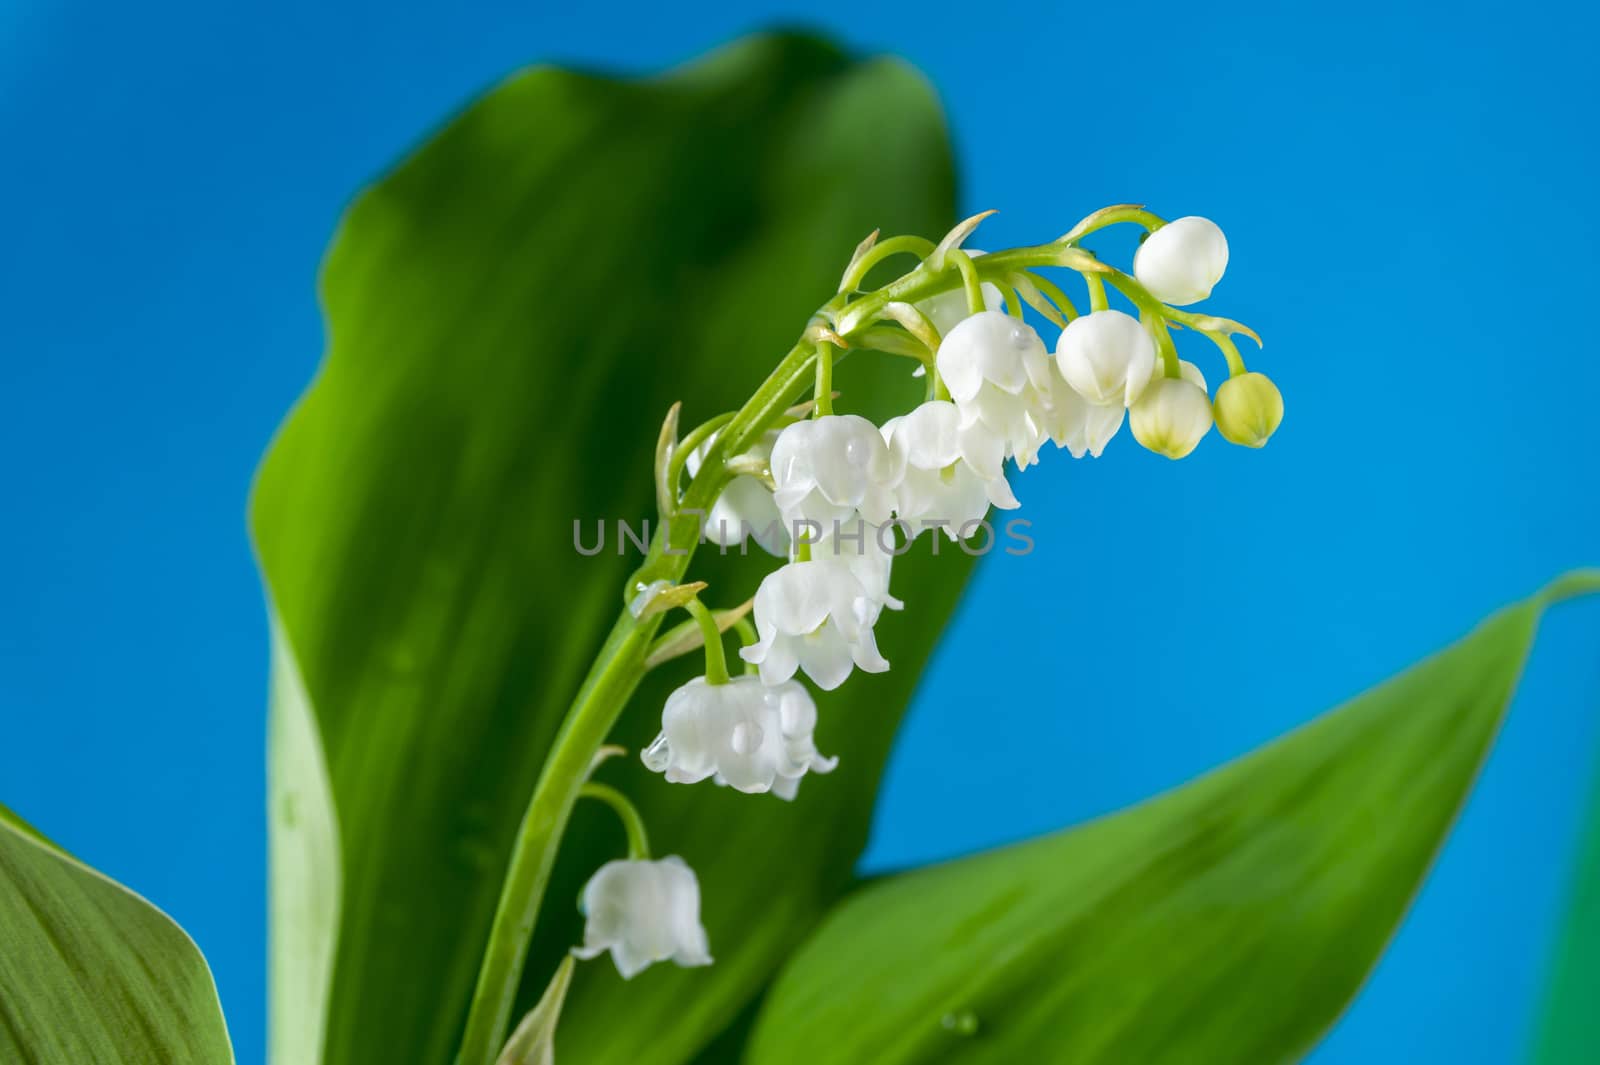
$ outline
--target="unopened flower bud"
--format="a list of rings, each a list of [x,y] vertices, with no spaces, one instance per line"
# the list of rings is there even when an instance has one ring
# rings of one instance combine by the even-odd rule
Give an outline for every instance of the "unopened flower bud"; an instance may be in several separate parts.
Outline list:
[[[1129,411],[1130,428],[1138,442],[1147,449],[1172,459],[1180,459],[1191,453],[1213,424],[1212,411],[1204,379],[1197,367],[1185,360],[1180,366],[1183,375],[1180,379],[1163,376],[1153,379]]]
[[[1265,374],[1250,372],[1229,379],[1219,387],[1213,406],[1214,417],[1220,433],[1232,443],[1254,448],[1262,447],[1280,426],[1284,412],[1282,395],[1276,386]]]
[[[1214,222],[1200,216],[1189,216],[1174,220],[1149,234],[1135,253],[1134,276],[1157,299],[1174,306],[1185,306],[1206,299],[1223,275],[1228,264],[1229,250],[1225,235]]]

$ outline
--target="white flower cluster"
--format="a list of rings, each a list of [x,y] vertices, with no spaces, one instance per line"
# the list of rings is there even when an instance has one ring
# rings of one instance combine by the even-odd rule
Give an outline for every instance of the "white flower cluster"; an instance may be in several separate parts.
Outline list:
[[[964,290],[925,300],[918,308],[941,338],[931,363],[943,392],[880,427],[859,415],[823,413],[771,432],[743,458],[742,470],[765,463],[770,480],[741,471],[719,495],[704,525],[707,539],[731,547],[750,537],[787,560],[764,578],[753,599],[754,640],[739,652],[755,674],[695,678],[671,693],[664,707],[661,733],[641,755],[646,766],[676,784],[712,779],[741,791],[793,798],[806,772],[831,772],[838,760],[822,756],[815,746],[816,704],[795,674],[802,671],[820,690],[836,689],[857,669],[873,674],[890,668],[877,646],[874,629],[884,611],[903,607],[888,589],[898,530],[909,540],[932,528],[953,540],[972,536],[990,508],[1018,507],[1004,468],[1008,458],[1019,471],[1036,463],[1047,439],[1076,457],[1099,456],[1127,418],[1140,445],[1174,459],[1188,455],[1216,421],[1230,440],[1259,447],[1283,413],[1275,387],[1260,374],[1241,374],[1219,389],[1215,416],[1205,380],[1196,366],[1162,354],[1167,323],[1158,317],[1148,323],[1105,306],[1068,322],[1051,352],[1031,325],[1004,310],[1001,289],[984,284],[985,309],[971,314]],[[625,977],[652,959],[699,965],[709,960],[698,920],[698,888],[688,867],[670,859],[609,864],[589,887],[590,931],[584,950],[611,949]],[[1218,226],[1192,216],[1155,228],[1137,252],[1133,274],[1146,293],[1171,307],[1204,300],[1226,269],[1229,248]],[[636,897],[654,900],[633,933],[611,917]],[[710,439],[688,460],[691,474],[703,460]]]

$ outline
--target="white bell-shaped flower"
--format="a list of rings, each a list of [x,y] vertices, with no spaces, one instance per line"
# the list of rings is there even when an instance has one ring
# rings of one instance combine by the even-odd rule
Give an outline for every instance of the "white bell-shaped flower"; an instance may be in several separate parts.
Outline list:
[[[706,514],[702,528],[705,539],[722,547],[739,547],[750,537],[769,554],[787,555],[789,540],[788,530],[771,491],[755,476],[740,473],[731,479]],[[695,476],[718,434],[713,432],[702,444],[689,454],[685,464],[690,476]],[[768,461],[778,436],[778,430],[770,430],[744,454]]]
[[[786,522],[813,521],[827,529],[833,522],[847,520],[859,511],[869,522],[880,523],[889,519],[893,498],[888,482],[892,471],[887,447],[873,422],[856,415],[828,415],[791,424],[780,432],[772,448],[770,466],[776,488],[773,497]]]
[[[1019,468],[1035,462],[1038,449],[1045,437],[1040,422],[1051,380],[1047,350],[1035,331],[1024,322],[998,311],[985,311],[966,318],[945,335],[937,354],[936,366],[959,412],[961,454],[986,481],[1000,478],[1003,459],[1012,457]]]
[[[778,779],[796,781],[808,771],[831,772],[838,760],[820,756],[812,740],[817,718],[815,703],[803,685],[791,680],[770,687],[754,676],[741,676],[713,686],[703,677],[695,678],[671,693],[664,706],[661,733],[641,754],[645,765],[675,783],[695,783],[711,777],[746,794],[773,790]]]
[[[881,428],[893,460],[896,516],[909,526],[912,538],[930,528],[940,528],[951,541],[959,538],[965,528],[970,534],[992,505],[1005,510],[1020,506],[1004,476],[985,477],[962,455],[959,412],[954,403],[936,400],[924,403],[905,416],[890,420]]]
[[[809,549],[812,560],[843,562],[859,582],[866,597],[880,608],[901,609],[904,604],[889,591],[894,556],[891,550],[894,545],[892,529],[868,523],[858,514],[847,520],[834,523]]]
[[[1187,216],[1168,223],[1147,236],[1135,254],[1134,273],[1137,280],[1157,299],[1172,306],[1186,306],[1206,299],[1224,274],[1229,258],[1228,244],[1222,230],[1213,222],[1200,216]]]
[[[1156,348],[1153,338],[1138,320],[1120,310],[1106,309],[1081,316],[1070,322],[1057,341],[1056,354],[1059,372],[1069,385],[1091,404],[1102,406],[1118,405],[1131,407],[1152,376],[1156,362]]]
[[[1066,447],[1074,458],[1081,458],[1088,454],[1097,459],[1122,426],[1126,412],[1121,402],[1108,405],[1091,404],[1066,383],[1063,377],[1051,392],[1048,406],[1043,417],[1044,427],[1057,447]]]
[[[1130,427],[1137,441],[1147,449],[1172,459],[1180,459],[1191,453],[1213,425],[1213,414],[1205,380],[1199,369],[1192,362],[1180,361],[1180,378],[1160,376],[1153,379],[1129,412]]]
[[[700,891],[695,873],[676,855],[656,860],[617,860],[606,863],[590,879],[583,890],[580,909],[587,917],[583,944],[572,952],[578,957],[587,960],[609,950],[621,977],[629,979],[656,961],[670,960],[684,967],[711,965],[707,936],[700,920]]]
[[[807,547],[812,561],[837,563],[845,566],[859,585],[864,605],[858,604],[854,610],[860,617],[885,608],[900,610],[905,604],[890,592],[895,542],[892,528],[867,522],[857,513],[826,528],[820,538],[812,540]]]
[[[901,604],[887,593],[887,568],[870,550],[858,557],[843,554],[790,563],[765,577],[754,598],[753,615],[759,641],[739,651],[743,660],[758,665],[762,682],[774,686],[792,678],[801,669],[824,691],[839,687],[855,666],[872,673],[887,671],[889,665],[877,648],[873,629],[884,606],[896,608]]]

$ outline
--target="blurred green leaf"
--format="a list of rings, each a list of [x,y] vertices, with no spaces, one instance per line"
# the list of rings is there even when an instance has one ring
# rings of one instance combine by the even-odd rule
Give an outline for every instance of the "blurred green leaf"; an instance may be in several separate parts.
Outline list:
[[[1452,647],[1281,740],[1194,782],[1125,812],[1049,837],[886,880],[844,903],[782,972],[762,1010],[746,1057],[747,1065],[1066,1062],[1074,1063],[1293,1062],[1313,1046],[1351,1000],[1399,922],[1468,793],[1513,691],[1546,599],[1595,587],[1592,577],[1579,576],[1493,616]]]
[[[1554,958],[1551,982],[1532,1061],[1539,1065],[1589,1065],[1600,1060],[1600,1025],[1597,1021],[1597,1011],[1600,1007],[1600,776],[1597,776],[1586,822],[1586,837],[1567,913]]]
[[[655,510],[651,457],[662,416],[681,398],[686,426],[743,402],[831,294],[852,247],[873,228],[938,237],[954,220],[951,162],[941,115],[924,81],[895,60],[854,61],[810,38],[764,35],[664,77],[624,82],[547,68],[519,74],[475,104],[351,206],[321,280],[331,343],[318,378],[275,440],[256,483],[252,526],[277,623],[272,736],[274,1062],[280,1065],[437,1065],[451,1059],[516,825],[562,714],[622,601],[623,581],[639,558],[608,529],[605,552],[586,558],[574,549],[574,519],[592,546],[597,521],[638,523]],[[880,639],[896,670],[821,697],[820,748],[845,759],[839,773],[807,782],[795,804],[667,784],[618,759],[601,772],[641,800],[659,853],[680,853],[700,872],[716,967],[688,972],[658,966],[626,987],[601,963],[578,968],[556,1049],[567,1061],[683,1062],[723,1027],[845,886],[865,836],[881,765],[919,669],[958,594],[967,559],[947,556],[903,558],[895,586],[915,607],[884,622]],[[584,877],[624,847],[612,820],[580,804],[555,871],[524,985],[527,1009],[581,933],[573,902]],[[921,397],[905,359],[850,358],[835,379],[847,408],[880,417]],[[701,552],[690,575],[711,581],[708,601],[726,608],[747,599],[772,559]],[[649,677],[616,732],[635,749],[656,730],[665,692],[697,670],[689,657]]]
[[[60,851],[6,808],[0,806],[0,1061],[11,1063],[122,1065],[221,1065],[234,1061],[212,976],[198,948],[174,922],[143,899]]]

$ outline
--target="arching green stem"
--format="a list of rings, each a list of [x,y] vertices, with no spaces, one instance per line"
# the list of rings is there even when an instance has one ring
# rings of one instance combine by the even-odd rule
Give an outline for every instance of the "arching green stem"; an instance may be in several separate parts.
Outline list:
[[[676,445],[669,463],[667,482],[671,489],[675,491],[689,457],[698,448],[712,435],[728,423],[734,416],[734,412],[728,412],[717,416],[695,427]]]
[[[579,788],[579,797],[602,801],[612,808],[622,822],[628,841],[628,855],[631,860],[649,860],[651,854],[645,824],[638,810],[624,794],[610,786],[588,781]]]
[[[1109,306],[1104,282],[1100,275],[1091,273],[1083,275],[1088,289],[1090,312],[1105,311]]]
[[[897,236],[876,244],[858,260],[850,272],[842,281],[840,291],[847,294],[859,289],[871,269],[888,258],[898,254],[912,254],[922,259],[933,252],[936,244],[924,238],[913,236]]]
[[[1100,209],[1083,219],[1070,231],[1059,239],[1059,243],[1074,244],[1091,233],[1115,224],[1132,222],[1138,224],[1148,231],[1152,231],[1166,224],[1163,219],[1139,205],[1123,204]]]
[[[946,258],[956,265],[962,280],[970,314],[977,314],[987,309],[982,290],[982,281],[971,256],[957,248],[947,252]]]
[[[1007,313],[1013,317],[1019,319],[1023,318],[1022,304],[1017,289],[1009,284],[1001,284],[1000,286]]]
[[[706,679],[709,685],[720,685],[728,683],[729,677],[722,634],[713,613],[697,599],[690,599],[685,606],[700,628],[704,642],[705,653]]]

